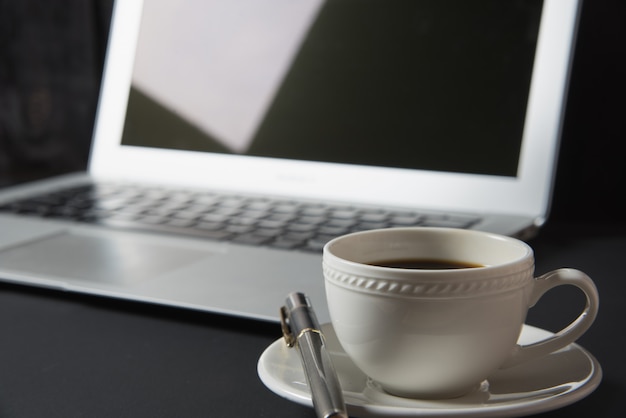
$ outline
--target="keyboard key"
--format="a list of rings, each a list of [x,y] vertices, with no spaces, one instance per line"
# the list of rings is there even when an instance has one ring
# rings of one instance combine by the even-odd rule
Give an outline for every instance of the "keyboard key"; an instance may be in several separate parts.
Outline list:
[[[371,222],[374,223],[380,223],[384,222],[388,220],[389,216],[387,213],[379,212],[380,213],[371,212],[367,212],[360,215],[359,220],[363,223]]]
[[[286,227],[287,230],[295,232],[308,232],[313,231],[317,229],[317,227],[315,224],[299,223],[292,223],[287,226]]]
[[[290,221],[296,218],[297,217],[295,213],[296,212],[274,212],[270,214],[264,219],[278,221]]]
[[[166,222],[167,222],[168,218],[160,216],[146,215],[148,216],[140,216],[135,218],[135,221],[140,223],[151,224],[162,224]]]
[[[134,221],[137,217],[137,214],[121,212],[116,212],[118,213],[113,213],[108,217],[106,219],[113,222],[118,221],[126,222],[130,221]]]
[[[330,218],[341,219],[354,219],[358,216],[359,212],[357,209],[338,209],[330,212],[329,215]]]
[[[266,219],[261,219],[257,224],[258,227],[263,228],[267,228],[271,229],[282,228],[287,224],[287,221],[274,220]]]
[[[392,216],[389,221],[392,226],[410,226],[419,225],[421,217],[415,214],[408,214],[406,215],[398,215]]]
[[[273,207],[272,202],[268,200],[255,200],[248,202],[244,209],[256,211],[267,212]]]
[[[210,211],[210,213],[220,215],[229,216],[233,216],[240,212],[240,209],[237,207],[225,207],[217,206]]]
[[[312,205],[308,204],[308,205],[303,206],[300,211],[300,214],[305,216],[320,217],[325,217],[325,216],[328,212],[328,207],[324,205]]]
[[[320,234],[313,238],[307,241],[307,249],[315,251],[321,251],[326,243],[333,239],[337,237],[337,235]]]
[[[301,215],[301,216],[295,219],[294,218],[294,222],[302,224],[306,224],[319,225],[323,223],[327,220],[327,218],[323,216],[317,216]]]
[[[227,223],[230,225],[248,226],[252,226],[256,224],[258,220],[254,218],[250,218],[240,216],[229,218]]]
[[[326,228],[340,228],[346,230],[357,223],[357,219],[349,219],[345,218],[347,219],[331,219],[324,224],[323,227]]]
[[[230,218],[228,215],[224,214],[209,213],[201,216],[200,219],[202,221],[217,223],[223,223],[227,222]]]
[[[195,229],[215,231],[220,230],[224,229],[224,224],[220,222],[199,222],[194,225]]]
[[[241,234],[248,233],[254,229],[250,226],[244,225],[226,225],[225,230],[231,233],[236,234]]]
[[[349,232],[349,228],[347,227],[335,226],[323,226],[318,229],[318,233],[325,235],[331,235],[336,236],[348,233]]]
[[[255,234],[268,237],[273,238],[277,237],[283,234],[284,232],[282,228],[258,228],[255,230]]]
[[[294,203],[283,203],[272,207],[272,211],[279,214],[292,214],[298,211],[299,209],[299,205]]]
[[[250,209],[251,208],[245,208],[241,213],[240,211],[239,216],[250,218],[259,219],[267,217],[269,213],[266,211]]]
[[[361,222],[357,224],[351,228],[352,231],[363,230],[368,230],[385,228],[389,226],[389,222],[380,221],[382,222]]]
[[[196,224],[193,220],[185,219],[173,218],[169,218],[165,223],[172,226],[179,227],[187,228],[192,226]]]
[[[229,197],[224,199],[217,202],[216,204],[218,207],[225,208],[240,208],[244,206],[246,202],[243,198],[231,197]]]
[[[170,214],[172,218],[183,220],[194,220],[200,218],[202,215],[202,213],[191,211],[184,209],[185,210],[175,211]]]

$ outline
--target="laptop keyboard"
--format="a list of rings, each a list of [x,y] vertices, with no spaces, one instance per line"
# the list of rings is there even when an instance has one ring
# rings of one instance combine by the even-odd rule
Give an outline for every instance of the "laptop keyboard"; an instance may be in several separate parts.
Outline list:
[[[466,228],[477,222],[477,218],[460,215],[436,215],[407,211],[381,210],[355,206],[334,206],[329,204],[300,202],[229,194],[177,191],[158,188],[108,184],[99,184],[70,188],[2,205],[0,211],[75,221],[126,229],[169,233],[252,245],[317,252],[332,238],[351,232],[388,227],[431,226]]]

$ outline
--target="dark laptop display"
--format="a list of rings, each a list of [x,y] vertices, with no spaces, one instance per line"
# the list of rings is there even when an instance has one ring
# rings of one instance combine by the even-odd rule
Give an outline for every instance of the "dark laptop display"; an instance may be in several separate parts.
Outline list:
[[[542,6],[542,0],[510,1],[493,0],[415,1],[324,1],[307,30],[247,147],[241,150],[228,149],[224,139],[190,122],[180,110],[155,98],[135,85],[130,94],[123,143],[129,145],[244,154],[258,156],[506,176],[516,176]],[[242,27],[241,31],[216,37],[241,36],[255,37],[255,27]],[[270,45],[256,60],[271,60],[274,46]],[[215,100],[208,89],[202,93],[207,101]],[[140,35],[138,47],[141,52],[142,42],[153,40]],[[204,33],[187,32],[188,36],[203,37]],[[280,7],[279,3],[270,2],[267,7]],[[251,67],[244,70],[253,74],[258,69]],[[214,79],[216,85],[230,80]],[[147,1],[145,8],[156,7]]]

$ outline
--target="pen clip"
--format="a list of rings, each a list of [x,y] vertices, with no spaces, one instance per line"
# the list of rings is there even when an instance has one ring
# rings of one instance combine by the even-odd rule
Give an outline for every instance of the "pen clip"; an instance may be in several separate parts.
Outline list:
[[[296,339],[293,334],[291,328],[288,323],[289,317],[286,306],[282,306],[280,309],[280,317],[282,333],[287,346],[291,348],[295,345]]]

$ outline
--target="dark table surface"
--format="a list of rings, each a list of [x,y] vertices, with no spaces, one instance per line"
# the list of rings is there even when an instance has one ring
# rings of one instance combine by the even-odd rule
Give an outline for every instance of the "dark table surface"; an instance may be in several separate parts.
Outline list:
[[[257,376],[256,367],[259,356],[267,346],[281,336],[279,325],[224,316],[4,284],[0,284],[0,417],[194,417],[217,416],[256,417],[314,417],[313,410],[281,398],[266,388]],[[605,377],[597,390],[575,404],[541,415],[547,417],[623,417],[622,401],[626,393],[626,367],[622,355],[626,341],[624,321],[626,316],[622,259],[626,254],[626,226],[548,224],[538,237],[530,241],[536,252],[538,274],[562,266],[579,268],[594,278],[601,296],[600,314],[592,327],[578,342],[600,360]],[[528,323],[554,331],[572,319],[583,300],[576,291],[553,290],[529,314]]]

